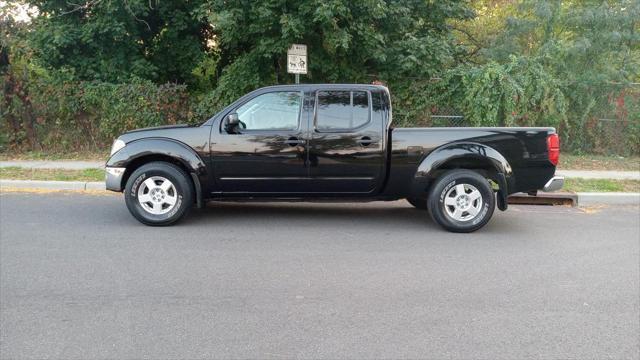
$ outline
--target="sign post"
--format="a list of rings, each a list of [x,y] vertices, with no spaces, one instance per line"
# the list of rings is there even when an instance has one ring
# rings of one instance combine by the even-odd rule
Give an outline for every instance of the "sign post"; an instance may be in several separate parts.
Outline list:
[[[299,74],[307,74],[307,49],[306,45],[300,44],[292,44],[287,53],[287,72],[290,73],[295,74],[295,83],[299,85]]]

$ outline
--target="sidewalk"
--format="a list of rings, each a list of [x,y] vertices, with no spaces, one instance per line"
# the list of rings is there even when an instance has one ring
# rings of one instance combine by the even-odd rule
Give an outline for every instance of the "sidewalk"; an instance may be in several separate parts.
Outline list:
[[[57,169],[80,170],[94,168],[104,168],[104,161],[20,161],[0,161],[0,167],[15,167],[41,169]],[[559,175],[563,175],[568,178],[603,179],[628,180],[640,180],[640,171],[603,171],[581,170],[566,170],[560,169],[555,172]]]

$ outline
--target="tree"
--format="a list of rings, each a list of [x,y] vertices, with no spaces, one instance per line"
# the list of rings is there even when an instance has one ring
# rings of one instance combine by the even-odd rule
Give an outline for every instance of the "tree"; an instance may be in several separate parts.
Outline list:
[[[542,0],[524,0],[519,6],[519,15],[507,18],[505,30],[485,52],[490,58],[497,61],[507,61],[510,55],[523,55],[540,58],[558,77],[576,82],[600,83],[604,81],[627,82],[640,80],[640,2],[633,0],[625,0],[596,2],[587,0],[578,1]]]
[[[591,151],[601,129],[598,125],[598,118],[617,118],[624,139],[635,139],[639,137],[640,119],[632,109],[637,109],[638,96],[631,89],[631,83],[640,82],[640,2],[633,0],[604,1],[582,0],[563,1],[559,0],[523,0],[510,4],[505,4],[493,8],[492,14],[498,14],[497,31],[482,32],[470,25],[475,22],[489,20],[481,19],[463,23],[460,28],[472,35],[468,38],[461,37],[465,47],[478,49],[470,59],[482,67],[493,62],[504,66],[510,63],[513,57],[525,59],[543,74],[549,74],[540,79],[553,79],[540,88],[547,96],[557,93],[551,89],[559,88],[565,96],[565,121],[559,125],[565,146],[576,151]],[[484,6],[491,3],[500,3],[500,0],[477,0],[476,5]],[[622,141],[621,148],[638,148],[632,141]],[[549,104],[558,96],[551,96],[542,103]]]
[[[30,51],[24,40],[24,34],[26,30],[26,24],[15,20],[24,4],[17,2],[8,4],[3,2],[0,13],[0,77],[2,86],[0,88],[0,129],[4,129],[0,135],[0,148],[4,148],[6,143],[15,145],[26,140],[32,149],[41,149],[37,138],[36,121],[29,88],[29,81],[33,69],[29,65]]]
[[[476,15],[476,16],[470,19],[451,21],[451,26],[454,34],[461,47],[465,52],[458,58],[461,63],[466,64],[483,64],[490,60],[485,55],[486,50],[496,45],[496,39],[500,37],[504,32],[507,25],[507,19],[517,16],[519,8],[517,1],[511,0],[473,0],[470,4]]]
[[[194,19],[191,13],[202,4],[198,1],[90,0],[78,4],[64,0],[29,0],[30,4],[39,10],[40,15],[34,19],[30,40],[39,62],[48,68],[67,71],[76,80],[98,80],[112,82],[125,82],[134,77],[152,80],[158,83],[170,82],[187,83],[192,80],[191,72],[205,54],[208,24]]]
[[[309,57],[309,73],[306,79],[315,82],[369,82],[375,79],[392,80],[400,78],[407,82],[407,77],[430,77],[452,62],[456,54],[455,46],[447,21],[451,19],[465,19],[473,15],[463,0],[448,1],[402,0],[324,0],[292,1],[288,0],[240,1],[208,0],[200,9],[200,16],[212,24],[214,37],[220,52],[220,61],[216,63],[221,75],[215,93],[212,97],[213,108],[229,102],[245,92],[263,85],[292,82],[292,77],[286,74],[286,50],[293,43],[307,44]]]

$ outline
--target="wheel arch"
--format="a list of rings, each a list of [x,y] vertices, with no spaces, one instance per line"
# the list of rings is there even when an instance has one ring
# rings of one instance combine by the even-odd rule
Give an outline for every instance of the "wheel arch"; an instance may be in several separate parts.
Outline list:
[[[130,142],[122,149],[113,155],[108,161],[106,166],[111,167],[125,168],[126,169],[122,177],[121,184],[121,188],[124,188],[130,176],[137,169],[145,164],[156,161],[168,162],[177,166],[187,173],[194,188],[196,195],[198,206],[202,206],[202,184],[206,181],[207,171],[205,163],[199,155],[187,145],[175,140],[162,138],[147,138]]]
[[[423,159],[416,171],[412,182],[412,192],[421,196],[426,195],[432,182],[446,171],[456,169],[466,169],[475,171],[490,179],[498,184],[498,208],[506,211],[507,205],[506,198],[508,194],[508,188],[512,186],[513,176],[513,170],[507,159],[498,151],[487,145],[471,142],[459,142],[444,145],[436,149]]]

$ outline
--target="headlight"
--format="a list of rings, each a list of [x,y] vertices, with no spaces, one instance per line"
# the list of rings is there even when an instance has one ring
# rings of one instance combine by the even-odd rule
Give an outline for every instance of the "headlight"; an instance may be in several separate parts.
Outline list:
[[[119,139],[116,139],[113,144],[112,146],[110,155],[112,155],[119,151],[121,149],[125,147],[125,142]]]

